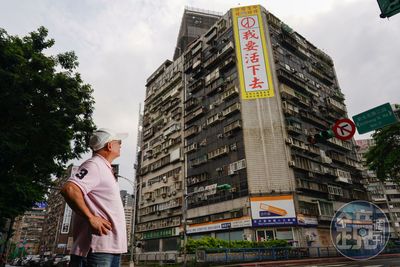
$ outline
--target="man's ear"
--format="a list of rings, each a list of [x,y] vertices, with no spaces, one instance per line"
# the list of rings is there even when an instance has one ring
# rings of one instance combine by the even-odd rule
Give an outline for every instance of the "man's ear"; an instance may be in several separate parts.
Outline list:
[[[112,146],[111,142],[108,142],[106,146],[106,148],[109,152],[110,150],[111,152]]]

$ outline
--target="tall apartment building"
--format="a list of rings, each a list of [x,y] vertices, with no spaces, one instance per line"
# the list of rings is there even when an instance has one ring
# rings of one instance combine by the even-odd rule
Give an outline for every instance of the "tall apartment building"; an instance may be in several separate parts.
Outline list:
[[[193,41],[175,61],[166,61],[147,79],[144,112],[140,167],[138,178],[140,193],[137,228],[138,238],[144,242],[144,251],[163,251],[175,249],[179,242],[178,234],[184,231],[191,237],[211,236],[228,240],[253,240],[284,239],[296,245],[309,246],[331,246],[329,227],[334,212],[345,203],[355,199],[367,199],[361,180],[361,167],[356,155],[354,141],[342,141],[334,138],[322,143],[308,144],[307,137],[332,126],[337,119],[347,117],[347,112],[336,76],[332,59],[327,55],[262,7],[252,6],[232,10],[221,17],[203,34]],[[216,190],[216,185],[231,184],[231,190]],[[182,224],[182,209],[186,215],[187,229]],[[184,209],[185,199],[189,205]]]
[[[183,152],[184,144],[184,121],[183,117],[184,99],[184,88],[185,80],[183,72],[184,60],[182,54],[193,40],[207,31],[220,17],[214,13],[204,12],[197,9],[185,9],[174,56],[175,61],[166,60],[147,80],[146,87],[146,96],[142,126],[141,147],[138,162],[138,183],[139,187],[137,219],[136,226],[137,240],[143,240],[145,245],[144,250],[151,251],[158,251],[177,250],[180,244],[178,237],[182,220],[183,189],[184,179],[184,156]]]
[[[130,244],[132,227],[132,222],[133,210],[134,200],[132,195],[130,194],[125,190],[121,190],[120,192],[121,198],[123,204],[125,216],[126,226],[127,234],[127,238],[128,244]]]
[[[394,182],[386,181],[388,182],[382,182],[376,178],[376,174],[365,167],[364,171],[365,173],[364,177],[366,177],[366,187],[367,191],[371,197],[372,202],[381,208],[390,222],[390,238],[398,238],[400,235],[400,186]],[[362,139],[360,140],[356,140],[358,147],[358,151],[359,155],[363,162],[365,162],[365,155],[369,148],[375,144],[373,139]]]
[[[19,253],[23,253],[24,250],[27,255],[39,254],[40,250],[40,243],[43,227],[44,220],[46,215],[46,203],[37,203],[31,210],[27,211],[22,215],[17,217],[14,222],[13,227],[14,234],[11,239],[14,244],[16,244],[16,247],[19,251]]]

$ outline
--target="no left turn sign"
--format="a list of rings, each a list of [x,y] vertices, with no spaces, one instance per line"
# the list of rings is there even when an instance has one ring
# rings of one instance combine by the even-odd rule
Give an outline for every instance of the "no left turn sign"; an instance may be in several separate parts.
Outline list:
[[[353,121],[349,120],[351,119],[344,118],[337,121],[336,122],[332,129],[334,133],[337,138],[344,141],[347,140],[351,139],[354,135],[356,130],[356,127]]]

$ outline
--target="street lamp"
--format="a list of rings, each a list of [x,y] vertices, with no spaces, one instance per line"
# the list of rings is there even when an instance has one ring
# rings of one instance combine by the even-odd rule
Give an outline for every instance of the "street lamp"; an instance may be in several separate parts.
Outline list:
[[[188,203],[187,199],[192,196],[196,194],[208,192],[213,192],[211,191],[215,190],[215,194],[217,190],[230,190],[232,185],[228,184],[220,184],[222,185],[212,184],[214,185],[207,186],[203,189],[198,191],[196,191],[189,193],[187,191],[187,187],[185,187],[184,199],[183,212],[182,216],[183,226],[184,243],[183,246],[183,266],[187,267],[187,215]]]
[[[135,246],[134,241],[135,227],[136,219],[135,221],[136,213],[136,202],[137,192],[136,183],[134,179],[133,181],[127,178],[120,175],[117,175],[118,178],[121,178],[129,182],[133,189],[133,199],[131,217],[132,215],[131,222],[131,231],[130,236],[131,234],[130,247],[130,256],[129,267],[134,267],[134,252]]]

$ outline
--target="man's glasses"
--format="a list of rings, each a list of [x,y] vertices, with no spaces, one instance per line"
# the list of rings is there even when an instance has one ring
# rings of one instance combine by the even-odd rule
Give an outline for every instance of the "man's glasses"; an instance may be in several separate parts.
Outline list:
[[[116,142],[121,145],[122,143],[122,141],[120,140],[114,140],[111,142]]]

